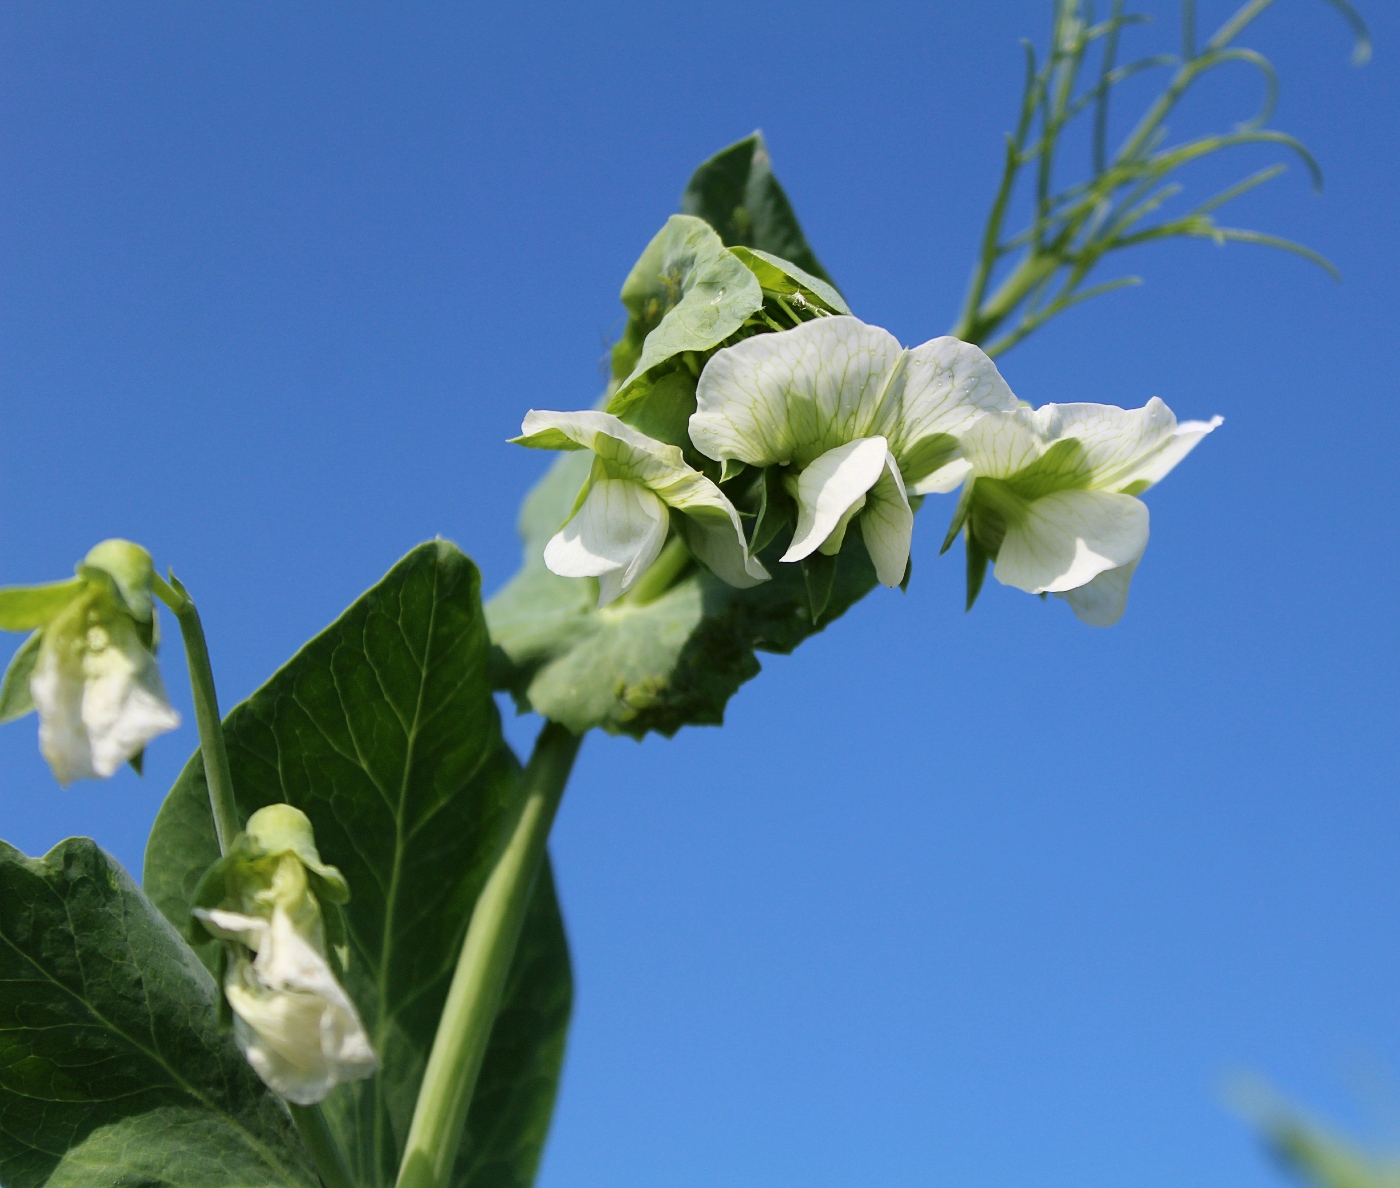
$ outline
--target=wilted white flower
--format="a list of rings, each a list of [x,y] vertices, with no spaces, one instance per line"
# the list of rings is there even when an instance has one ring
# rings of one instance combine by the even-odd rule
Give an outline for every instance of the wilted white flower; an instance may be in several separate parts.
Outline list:
[[[40,750],[63,785],[79,779],[112,776],[125,762],[137,760],[151,739],[178,726],[180,718],[169,704],[154,655],[155,623],[151,589],[153,572],[149,553],[128,541],[110,540],[95,547],[78,567],[78,577],[68,582],[0,591],[0,626],[12,630],[34,629],[34,634],[15,655],[0,692],[4,721],[38,709]]]
[[[901,584],[908,564],[913,515],[907,496],[954,489],[965,473],[957,436],[987,410],[1015,408],[1016,400],[989,358],[975,346],[945,336],[906,351],[889,332],[849,316],[831,316],[779,333],[757,335],[716,353],[701,375],[689,431],[697,450],[715,460],[790,468],[784,482],[797,501],[798,523],[784,561],[798,561],[818,551],[836,554],[852,521],[858,523],[879,580],[888,587]]]
[[[259,1076],[273,1091],[291,1102],[306,1105],[321,1101],[336,1085],[372,1076],[379,1064],[355,1007],[337,979],[329,961],[322,910],[308,876],[315,876],[322,891],[338,900],[349,894],[338,871],[320,862],[307,818],[289,805],[273,805],[256,812],[233,849],[205,876],[195,900],[214,898],[224,906],[196,907],[193,913],[206,933],[225,942],[229,957],[223,990],[234,1017],[234,1037]]]
[[[1223,420],[1178,422],[1169,408],[1155,396],[1143,408],[1130,410],[1099,404],[1048,404],[1034,411],[1024,407],[988,415],[967,428],[961,439],[968,475],[944,549],[965,525],[970,535],[969,548],[996,560],[994,573],[999,582],[1033,593],[1053,592],[1068,601],[1081,621],[1098,626],[1113,625],[1123,614],[1132,575],[1150,535],[1148,509],[1136,496],[1160,480]]]
[[[593,577],[599,579],[599,608],[624,594],[655,561],[665,543],[673,510],[680,513],[678,525],[691,552],[725,582],[737,587],[751,587],[769,576],[760,563],[750,556],[737,511],[717,485],[685,462],[681,448],[654,440],[609,413],[594,411],[562,413],[530,410],[514,443],[534,448],[569,450],[588,449],[595,454],[594,468],[579,508],[545,547],[544,560],[550,571],[565,577]]]

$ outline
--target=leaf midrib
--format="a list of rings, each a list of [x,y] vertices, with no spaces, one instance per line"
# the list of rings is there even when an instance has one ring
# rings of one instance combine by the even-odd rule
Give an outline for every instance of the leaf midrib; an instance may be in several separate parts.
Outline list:
[[[398,810],[395,814],[395,847],[389,887],[386,895],[379,967],[376,973],[378,1016],[375,1023],[375,1048],[382,1053],[389,1023],[387,973],[395,939],[394,925],[400,879],[405,851],[404,815],[428,673],[432,658],[439,602],[440,558],[434,558],[432,596],[414,712],[407,733],[403,772],[400,781]],[[385,1117],[387,1112],[384,1096],[383,1077],[374,1079],[374,1175],[377,1181],[383,1166]],[[402,597],[400,593],[397,622],[400,630],[404,629]],[[376,670],[376,679],[383,683]]]

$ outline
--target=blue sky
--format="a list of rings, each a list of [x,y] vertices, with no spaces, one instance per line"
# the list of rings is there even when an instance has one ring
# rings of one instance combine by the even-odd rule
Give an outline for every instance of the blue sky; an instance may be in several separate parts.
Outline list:
[[[731,703],[727,725],[645,743],[590,737],[553,840],[578,980],[576,1017],[543,1188],[892,1185],[1274,1185],[1278,1176],[1220,1098],[1232,1070],[1255,1070],[1307,1104],[1381,1138],[1400,1059],[1395,510],[1400,15],[1386,0],[1363,3],[1377,42],[1371,66],[1351,66],[1346,28],[1320,1],[1280,0],[1246,41],[1274,59],[1284,84],[1276,123],[1312,146],[1327,176],[1320,196],[1297,167],[1224,219],[1301,239],[1338,264],[1343,285],[1298,259],[1245,246],[1166,244],[1121,262],[1148,284],[1077,309],[1004,358],[1002,369],[1022,399],[1137,403],[1159,394],[1183,416],[1226,415],[1226,424],[1150,497],[1154,533],[1125,620],[1108,632],[1081,627],[1066,609],[993,584],[965,617],[958,557],[935,558],[950,507],[933,500],[919,516],[909,594],[879,591],[791,658],[775,658]],[[416,542],[439,533],[462,544],[495,589],[516,567],[515,508],[545,460],[503,444],[527,407],[587,407],[599,391],[598,359],[621,325],[617,288],[702,157],[760,126],[813,245],[859,314],[914,344],[948,329],[960,300],[1019,90],[1019,37],[1045,40],[1047,3],[938,4],[234,5],[9,4],[0,15],[0,387],[8,445],[0,472],[0,584],[61,577],[101,537],[141,540],[199,597],[226,705],[244,696]],[[150,820],[195,739],[191,727],[151,748],[147,774],[59,792],[36,754],[32,718],[0,735],[0,835],[30,853],[87,833],[136,867]],[[1212,84],[1172,127],[1181,135],[1246,116],[1260,88],[1243,70]],[[1277,157],[1253,150],[1189,177],[1198,197]],[[1144,50],[1176,47],[1170,5],[1148,5],[1165,20],[1132,36]],[[174,648],[165,667],[178,705],[189,698]]]

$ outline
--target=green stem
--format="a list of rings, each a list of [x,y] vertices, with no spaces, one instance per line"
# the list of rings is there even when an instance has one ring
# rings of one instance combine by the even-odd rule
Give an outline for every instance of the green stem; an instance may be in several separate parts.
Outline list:
[[[305,1145],[312,1155],[325,1188],[355,1188],[355,1183],[345,1164],[319,1105],[304,1106],[288,1103],[289,1110]]]
[[[195,604],[177,578],[171,572],[169,585],[156,574],[153,587],[154,591],[176,616],[180,626],[187,657],[204,769],[216,833],[221,854],[225,854],[241,829],[241,822],[237,811],[215,686],[206,640]]]
[[[685,541],[679,533],[670,539],[656,559],[634,585],[619,601],[620,605],[642,606],[654,601],[665,593],[690,563],[692,555]]]
[[[535,883],[545,855],[546,842],[581,739],[557,723],[546,722],[520,782],[519,795],[503,847],[475,905],[420,1088],[396,1188],[447,1188],[475,1087]]]

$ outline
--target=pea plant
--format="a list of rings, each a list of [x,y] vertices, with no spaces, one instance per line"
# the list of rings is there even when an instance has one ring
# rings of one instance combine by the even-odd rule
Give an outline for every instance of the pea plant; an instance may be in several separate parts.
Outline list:
[[[1135,279],[1098,277],[1100,265],[1139,244],[1181,237],[1271,245],[1331,266],[1300,245],[1216,221],[1233,199],[1278,175],[1282,162],[1179,210],[1182,170],[1204,158],[1262,144],[1317,170],[1305,147],[1269,125],[1275,81],[1268,60],[1239,42],[1271,0],[1249,0],[1204,41],[1186,2],[1178,50],[1124,59],[1140,19],[1115,0],[1097,15],[1088,0],[1054,0],[1048,47],[1027,50],[1022,92],[965,302],[952,333],[910,347],[855,314],[806,239],[758,133],[704,161],[621,285],[627,318],[601,399],[577,410],[524,409],[514,446],[558,454],[521,508],[522,568],[485,604],[479,570],[456,545],[439,539],[417,547],[225,717],[193,594],[132,541],[99,542],[65,581],[0,589],[0,628],[25,634],[0,685],[0,722],[37,713],[40,749],[60,784],[110,776],[179,724],[156,664],[161,606],[173,615],[187,656],[199,742],[151,828],[140,884],[88,838],[69,839],[38,859],[0,843],[0,1174],[7,1188],[165,1185],[264,1188],[491,1188],[532,1183],[549,1128],[571,1012],[570,956],[547,851],[550,829],[585,734],[594,729],[637,737],[722,722],[727,700],[760,670],[757,652],[787,654],[876,589],[908,585],[913,517],[923,510],[947,524],[944,552],[961,542],[969,610],[987,580],[1060,601],[1087,626],[1110,627],[1127,611],[1132,576],[1149,540],[1149,491],[1222,425],[1219,416],[1180,420],[1167,405],[1040,404],[1010,389],[994,360],[1069,308]],[[1176,142],[1168,120],[1200,79],[1234,65],[1262,76],[1264,109],[1228,130]],[[503,691],[544,723],[524,764],[504,741],[495,695]],[[1111,106],[1155,73],[1163,84],[1115,143]],[[1339,0],[1336,7],[1367,47],[1359,17]],[[1089,169],[1063,168],[1071,142]]]

